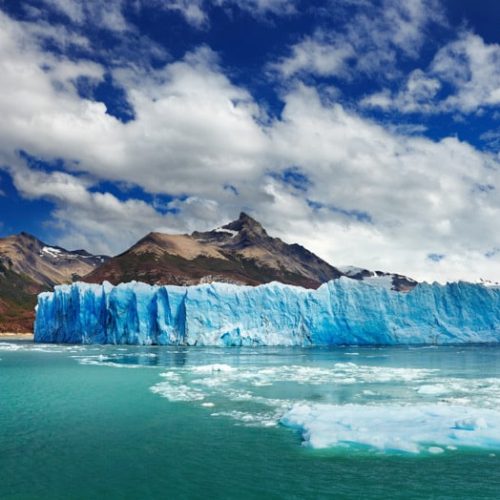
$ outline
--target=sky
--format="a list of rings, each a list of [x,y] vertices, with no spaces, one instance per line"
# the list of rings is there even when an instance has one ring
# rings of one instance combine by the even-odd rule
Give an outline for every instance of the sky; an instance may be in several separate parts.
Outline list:
[[[0,0],[0,236],[27,230],[51,244],[109,254],[122,252],[149,231],[181,233],[212,228],[235,219],[242,210],[259,220],[271,234],[305,246],[334,265],[350,265],[401,273],[423,281],[500,280],[500,3],[496,0],[93,0]]]

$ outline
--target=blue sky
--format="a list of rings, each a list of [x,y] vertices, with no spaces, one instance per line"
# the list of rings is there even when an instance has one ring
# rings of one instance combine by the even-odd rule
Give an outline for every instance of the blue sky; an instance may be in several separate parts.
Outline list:
[[[242,209],[252,214],[273,234],[308,247],[335,265],[349,264],[404,273],[428,281],[500,279],[499,193],[500,127],[500,5],[494,0],[336,0],[314,1],[284,0],[80,0],[0,1],[0,235],[27,230],[51,243],[108,253],[121,252],[150,230],[185,232],[213,227],[235,218]]]

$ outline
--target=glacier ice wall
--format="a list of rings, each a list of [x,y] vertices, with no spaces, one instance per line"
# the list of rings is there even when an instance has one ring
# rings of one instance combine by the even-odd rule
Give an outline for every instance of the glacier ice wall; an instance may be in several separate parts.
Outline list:
[[[253,287],[217,283],[189,287],[155,286],[134,282],[113,286],[107,282],[100,285],[81,283],[59,286],[54,291],[39,294],[35,325],[35,342],[133,344],[236,345],[286,345],[290,346],[321,345],[441,344],[500,342],[500,290],[463,282],[447,284],[420,284],[409,293],[402,293],[345,278],[327,282],[315,291],[274,283]]]

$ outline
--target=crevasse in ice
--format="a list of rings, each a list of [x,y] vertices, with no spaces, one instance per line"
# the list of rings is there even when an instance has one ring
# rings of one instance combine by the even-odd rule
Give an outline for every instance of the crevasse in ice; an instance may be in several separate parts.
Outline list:
[[[401,293],[342,277],[324,284],[315,291],[276,283],[253,287],[216,283],[189,287],[155,286],[134,282],[113,286],[107,282],[101,285],[81,283],[59,286],[54,291],[39,294],[35,325],[35,340],[39,342],[135,344],[235,345],[281,345],[296,346],[319,345],[347,345],[480,343],[500,341],[500,289],[462,282],[446,284],[420,284],[409,293]]]

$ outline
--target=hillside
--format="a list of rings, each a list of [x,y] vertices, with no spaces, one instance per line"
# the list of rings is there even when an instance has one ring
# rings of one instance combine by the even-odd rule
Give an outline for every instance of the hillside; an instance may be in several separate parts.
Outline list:
[[[246,214],[242,212],[238,219],[226,225],[207,232],[195,232],[189,235],[172,235],[152,232],[148,234],[125,252],[111,259],[85,277],[84,281],[99,283],[106,280],[114,284],[134,280],[142,281],[152,284],[167,284],[188,285],[216,281],[254,285],[275,281],[312,288],[318,287],[321,283],[342,276],[340,271],[298,244],[287,244],[278,238],[270,237],[261,224]]]
[[[24,232],[0,239],[0,331],[23,332],[31,331],[34,318],[34,307],[36,303],[36,295],[42,291],[51,289],[54,285],[68,283],[80,278],[90,272],[96,267],[108,259],[104,256],[95,256],[83,250],[69,251],[60,247],[48,245],[29,234]]]
[[[356,280],[398,291],[407,292],[417,285],[416,281],[403,275],[352,267],[338,268],[331,265],[300,245],[284,243],[281,239],[270,236],[260,223],[245,213],[241,213],[238,219],[223,226],[210,231],[176,235],[151,232],[123,253],[109,260],[84,277],[84,282],[99,283],[106,280],[114,284],[136,280],[152,284],[165,284],[188,285],[217,281],[238,284],[256,285],[274,281],[311,288],[316,288],[324,282],[344,276]]]

